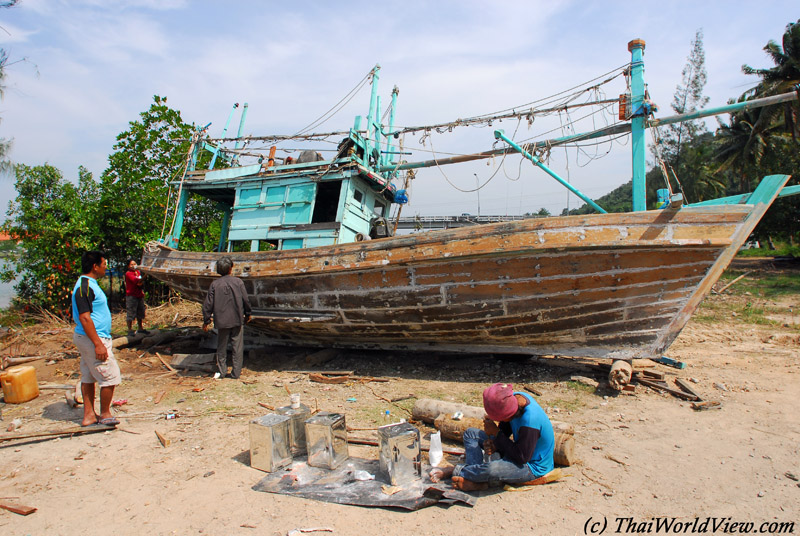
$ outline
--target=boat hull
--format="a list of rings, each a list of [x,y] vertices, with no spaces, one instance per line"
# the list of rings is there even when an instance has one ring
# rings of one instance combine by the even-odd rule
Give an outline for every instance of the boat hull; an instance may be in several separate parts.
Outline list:
[[[633,213],[541,218],[424,233],[342,245],[296,250],[229,254],[235,262],[233,273],[244,280],[254,312],[251,326],[279,343],[340,347],[452,351],[474,353],[498,352],[626,359],[659,355],[670,345],[760,218],[767,206],[728,205]],[[184,252],[151,244],[142,258],[142,271],[166,283],[190,300],[202,302],[215,275],[215,262],[223,254]]]

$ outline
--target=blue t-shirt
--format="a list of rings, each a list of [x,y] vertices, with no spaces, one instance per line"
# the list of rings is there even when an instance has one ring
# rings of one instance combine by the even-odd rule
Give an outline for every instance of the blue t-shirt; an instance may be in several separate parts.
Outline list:
[[[539,476],[545,475],[554,469],[554,463],[553,456],[555,440],[552,425],[546,413],[532,397],[525,393],[514,392],[525,397],[529,403],[525,408],[522,414],[509,422],[514,438],[518,438],[518,432],[521,427],[528,427],[539,430],[540,435],[531,458],[527,463],[534,475]]]
[[[84,275],[79,278],[73,290],[72,297],[72,312],[76,325],[75,332],[85,336],[87,335],[79,319],[79,315],[86,312],[90,312],[98,337],[111,339],[111,315],[107,302],[107,298],[104,292],[99,286],[95,279]]]

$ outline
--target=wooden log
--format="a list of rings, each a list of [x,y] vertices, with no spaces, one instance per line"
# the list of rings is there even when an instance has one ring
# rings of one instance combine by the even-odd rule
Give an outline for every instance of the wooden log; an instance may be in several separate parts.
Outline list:
[[[443,437],[448,439],[461,441],[463,437],[463,433],[469,428],[474,428],[483,429],[483,419],[463,418],[459,420],[455,420],[449,415],[443,414],[435,419],[434,424],[435,428],[441,432]],[[575,447],[575,443],[573,435],[564,433],[555,432],[554,455],[554,460],[557,465],[567,466],[571,466],[576,460],[574,451]]]
[[[36,356],[14,357],[5,357],[2,359],[4,368],[6,367],[18,365],[30,362],[45,359],[49,357],[41,354]]]
[[[554,455],[554,461],[556,465],[565,466],[571,466],[576,460],[575,451],[575,441],[573,436],[567,434],[557,433],[555,434]]]
[[[112,340],[112,348],[121,348],[123,347],[137,344],[146,338],[154,336],[160,334],[160,330],[156,329],[157,330],[151,330],[150,334],[138,333],[131,336],[125,336],[116,338]]]
[[[633,370],[631,365],[629,362],[621,360],[615,360],[612,364],[608,377],[609,384],[613,390],[621,391],[631,380]]]
[[[482,423],[477,427],[483,429],[482,422],[486,412],[481,408],[462,404],[431,399],[418,399],[412,410],[412,419],[416,421],[422,421],[433,425],[439,415],[444,414],[450,417],[455,413],[460,411],[464,414],[462,420],[469,419],[476,419]],[[574,435],[574,425],[565,422],[550,420],[553,426],[554,432]]]
[[[180,331],[168,331],[164,332],[160,332],[155,334],[152,333],[140,341],[140,345],[144,347],[150,347],[162,344],[166,342],[170,342],[176,338],[180,335]]]
[[[483,429],[483,418],[479,419],[470,417],[466,417],[459,420],[454,420],[451,414],[446,414],[442,413],[434,421],[434,427],[441,432],[443,438],[454,440],[461,441],[463,437],[463,433],[469,428]]]
[[[313,366],[317,366],[325,363],[334,359],[338,356],[338,350],[332,348],[328,348],[313,353],[306,356],[304,360],[307,365]]]
[[[462,404],[431,399],[418,399],[414,405],[412,411],[412,418],[417,421],[423,421],[432,425],[439,415],[444,414],[452,416],[455,412],[462,412],[464,418],[478,419],[482,422],[486,412],[481,408],[466,405]]]

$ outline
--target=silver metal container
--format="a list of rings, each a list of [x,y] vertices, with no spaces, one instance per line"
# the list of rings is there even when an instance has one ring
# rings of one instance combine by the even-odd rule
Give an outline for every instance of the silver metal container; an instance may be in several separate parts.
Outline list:
[[[308,465],[316,467],[334,469],[349,458],[345,418],[343,414],[324,412],[320,412],[305,421],[306,444],[308,455]]]
[[[380,448],[379,462],[381,472],[388,477],[391,485],[401,485],[409,483],[421,478],[421,450],[420,433],[418,429],[409,423],[400,423],[383,426],[378,429]]]
[[[290,433],[290,418],[284,415],[269,414],[265,416],[253,419],[249,422],[250,436],[250,466],[268,472],[272,472],[290,464],[292,460],[289,437]]]
[[[286,406],[280,407],[276,409],[276,414],[283,415],[290,417],[289,430],[289,442],[292,455],[295,457],[305,455],[307,450],[306,445],[305,421],[310,417],[310,409],[306,406],[298,403],[298,407]]]

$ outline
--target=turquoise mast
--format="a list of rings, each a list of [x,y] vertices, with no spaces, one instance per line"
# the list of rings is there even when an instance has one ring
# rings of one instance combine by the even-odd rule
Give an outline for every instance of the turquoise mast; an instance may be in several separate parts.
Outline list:
[[[644,68],[643,57],[645,41],[640,39],[634,39],[628,43],[628,49],[631,53],[631,108],[633,112],[631,120],[632,144],[632,195],[633,211],[643,211],[647,209],[646,192],[646,154],[645,127],[647,119],[645,100]]]

